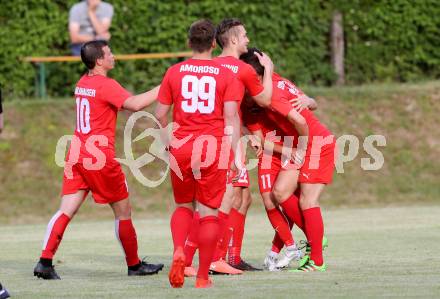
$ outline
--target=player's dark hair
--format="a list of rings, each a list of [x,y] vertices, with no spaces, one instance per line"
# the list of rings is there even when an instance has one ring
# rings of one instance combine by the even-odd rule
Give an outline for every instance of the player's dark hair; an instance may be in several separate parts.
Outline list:
[[[101,59],[105,56],[104,55],[103,47],[108,46],[108,42],[104,40],[97,40],[93,41],[89,41],[82,45],[81,50],[81,57],[82,61],[90,71],[92,69],[95,67],[97,59]]]
[[[199,53],[204,52],[210,49],[215,38],[215,26],[211,21],[206,19],[202,19],[195,22],[190,26],[188,33],[188,39],[190,48],[194,51]]]
[[[240,59],[245,62],[249,64],[254,68],[258,75],[263,76],[264,74],[264,68],[261,64],[258,58],[255,54],[256,53],[262,55],[262,53],[259,49],[255,48],[249,48],[248,51],[240,56]]]
[[[227,45],[228,42],[231,35],[231,34],[235,34],[232,29],[238,26],[244,26],[244,25],[239,19],[235,18],[229,18],[221,21],[221,23],[217,26],[216,33],[216,40],[218,45],[222,48]]]

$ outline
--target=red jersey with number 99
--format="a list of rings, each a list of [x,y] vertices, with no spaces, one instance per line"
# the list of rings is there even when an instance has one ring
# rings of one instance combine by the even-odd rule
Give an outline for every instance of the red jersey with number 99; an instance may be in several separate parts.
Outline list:
[[[239,83],[232,72],[212,60],[188,59],[169,68],[166,73],[162,82],[159,92],[158,101],[166,105],[174,105],[173,112],[173,121],[180,126],[173,135],[179,139],[192,135],[192,139],[202,135],[209,135],[217,137],[224,137],[224,121],[223,112],[224,102],[229,101],[234,101],[239,102],[242,98],[244,94],[244,89]]]
[[[86,144],[88,137],[96,135],[102,135],[106,137],[108,141],[108,146],[103,146],[114,150],[114,142],[117,116],[117,112],[121,109],[124,102],[131,94],[126,90],[115,80],[101,75],[84,75],[78,82],[75,88],[74,97],[75,95],[77,113],[75,134],[81,141],[81,145]],[[81,146],[81,153],[85,153],[83,146]]]

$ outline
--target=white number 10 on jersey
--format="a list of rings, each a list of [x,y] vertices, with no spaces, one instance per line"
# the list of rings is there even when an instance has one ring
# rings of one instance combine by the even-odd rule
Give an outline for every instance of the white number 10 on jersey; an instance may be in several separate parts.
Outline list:
[[[91,131],[90,122],[90,104],[87,98],[81,98],[77,97],[76,100],[77,122],[76,126],[77,130],[77,132],[79,132],[83,134],[87,134]]]
[[[195,76],[189,75],[185,75],[182,80],[182,85],[181,94],[185,100],[183,100],[181,105],[184,112],[190,113],[194,113],[198,111],[203,114],[208,114],[214,111],[215,104],[215,100],[216,82],[214,78],[209,76],[204,76],[199,79]],[[190,88],[190,82],[191,84],[191,91]]]

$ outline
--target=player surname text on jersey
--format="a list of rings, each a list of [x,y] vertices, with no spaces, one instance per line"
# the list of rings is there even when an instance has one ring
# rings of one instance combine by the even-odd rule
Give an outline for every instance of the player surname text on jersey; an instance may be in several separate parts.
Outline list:
[[[179,72],[184,72],[203,73],[215,74],[215,75],[219,74],[219,68],[211,66],[199,66],[187,64],[186,64],[181,65]]]
[[[96,90],[94,89],[84,88],[80,87],[76,87],[75,90],[75,95],[87,96],[91,97],[95,97],[96,93]]]
[[[222,64],[222,66],[229,69],[234,73],[236,73],[234,74],[238,73],[238,66],[234,65],[224,64]]]

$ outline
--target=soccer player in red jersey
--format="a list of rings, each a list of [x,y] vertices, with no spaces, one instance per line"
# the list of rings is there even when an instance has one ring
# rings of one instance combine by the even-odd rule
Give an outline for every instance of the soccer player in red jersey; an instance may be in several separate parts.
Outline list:
[[[171,67],[167,70],[160,88],[156,110],[156,116],[163,127],[168,125],[167,114],[173,104],[174,135],[170,142],[170,153],[178,164],[180,174],[175,171],[170,172],[176,206],[171,219],[171,229],[174,247],[173,260],[169,274],[169,280],[172,287],[182,287],[184,283],[185,255],[183,249],[193,221],[193,204],[196,204],[200,216],[198,232],[199,264],[196,281],[196,288],[210,287],[212,283],[208,274],[219,235],[219,221],[218,212],[226,186],[226,179],[229,159],[223,159],[225,165],[221,165],[222,155],[230,153],[230,148],[222,149],[225,140],[230,139],[236,160],[240,160],[240,149],[237,145],[240,132],[240,123],[237,104],[243,96],[244,91],[231,71],[212,60],[212,52],[216,45],[214,24],[207,20],[199,20],[191,25],[188,35],[188,43],[193,52],[192,58]],[[242,163],[236,162],[239,169],[243,168]]]
[[[124,251],[129,275],[146,275],[159,273],[164,264],[149,264],[139,259],[136,232],[131,219],[131,208],[125,176],[120,165],[115,159],[115,150],[114,143],[117,114],[119,110],[124,109],[132,111],[138,111],[148,106],[156,99],[158,92],[158,87],[145,93],[137,95],[132,95],[117,82],[107,76],[108,72],[114,68],[114,57],[106,41],[91,41],[83,45],[81,51],[81,59],[88,69],[88,73],[82,76],[76,85],[74,93],[76,101],[77,115],[76,128],[66,160],[64,171],[61,205],[57,213],[53,216],[48,225],[40,259],[34,270],[34,276],[45,279],[60,279],[52,264],[53,258],[62,239],[65,229],[84,201],[90,190],[96,203],[103,204],[109,204],[115,214],[115,233]]]
[[[329,130],[323,125],[319,121],[309,109],[302,110],[300,115],[292,106],[290,100],[298,97],[302,93],[294,84],[278,75],[273,75],[273,82],[274,86],[270,109],[266,110],[268,117],[279,126],[284,136],[292,136],[296,141],[291,145],[296,148],[293,154],[295,163],[298,164],[299,171],[292,172],[297,179],[292,181],[293,176],[287,176],[288,180],[281,180],[280,189],[277,190],[277,184],[273,188],[272,193],[274,198],[282,207],[286,215],[295,223],[304,227],[305,233],[311,248],[310,256],[295,271],[305,272],[316,271],[325,271],[326,267],[322,255],[322,245],[324,229],[319,202],[319,198],[326,184],[331,184],[334,168],[334,161],[335,139]],[[253,49],[241,58],[252,65],[261,76],[264,72],[264,68],[253,53],[257,50]],[[299,202],[303,219],[298,214],[294,213],[294,207],[298,203],[292,194],[297,185],[291,181],[300,183],[300,197]],[[308,128],[308,137],[301,139],[304,135],[299,125],[304,119]],[[282,173],[280,172],[277,178],[277,183]]]
[[[248,95],[250,95],[259,106],[266,107],[269,105],[272,94],[272,79],[273,63],[267,55],[263,54],[258,56],[260,63],[264,66],[267,71],[263,76],[261,83],[257,74],[253,68],[239,59],[240,55],[246,53],[249,40],[244,24],[238,19],[233,18],[231,19],[224,19],[217,27],[217,32],[216,36],[217,42],[222,49],[222,52],[215,60],[225,67],[230,69],[236,76],[244,87]],[[225,196],[220,209],[225,215],[229,214],[229,220],[228,225],[223,236],[222,245],[224,247],[230,244],[228,252],[228,263],[238,269],[245,271],[252,271],[259,270],[241,259],[241,254],[242,242],[244,234],[245,218],[252,201],[251,194],[249,190],[249,175],[247,170],[239,175],[238,181],[233,183],[233,196]],[[232,241],[230,242],[230,235],[232,232]],[[245,153],[245,146],[241,152]]]
[[[219,211],[219,215],[221,231],[219,243],[210,268],[214,272],[228,274],[241,274],[243,270],[251,271],[260,270],[243,261],[240,256],[244,231],[246,213],[251,203],[251,196],[249,190],[249,178],[248,171],[245,170],[240,173],[236,182],[228,181],[225,194]],[[217,32],[216,37],[217,43],[223,50],[221,54],[213,60],[231,70],[240,83],[255,100],[261,106],[269,106],[272,91],[271,70],[273,65],[270,59],[267,55],[263,54],[258,57],[267,70],[266,74],[263,78],[263,82],[261,83],[255,70],[249,65],[238,59],[240,55],[247,52],[247,46],[249,42],[243,23],[237,19],[224,19],[217,27]],[[187,267],[186,272],[190,277],[194,271],[191,266],[193,256],[197,247],[196,233],[197,227],[195,224],[192,230],[185,245],[185,250],[187,261]],[[232,237],[232,241],[229,250],[228,263],[224,260]],[[241,152],[245,153],[245,147],[243,147]],[[232,172],[229,177],[235,176]],[[243,155],[242,160],[246,159]],[[194,218],[195,223],[198,219]]]

